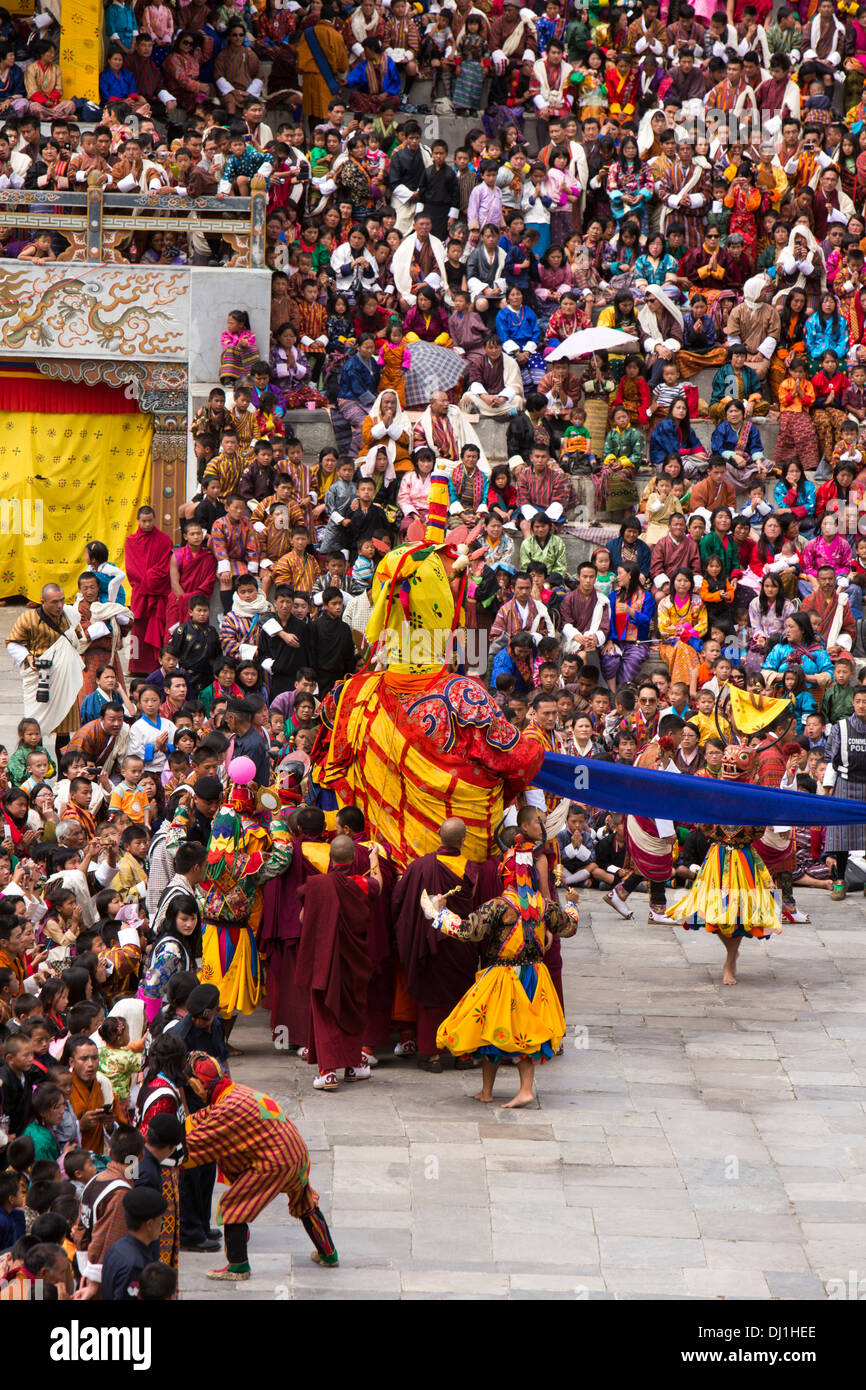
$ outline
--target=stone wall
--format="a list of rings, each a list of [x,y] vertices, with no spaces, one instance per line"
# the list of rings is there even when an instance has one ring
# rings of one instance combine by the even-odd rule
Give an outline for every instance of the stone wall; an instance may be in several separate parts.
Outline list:
[[[189,342],[189,373],[193,399],[199,395],[195,388],[202,384],[215,384],[219,379],[220,344],[221,334],[226,328],[228,314],[237,309],[247,310],[262,357],[268,358],[270,331],[270,303],[271,271],[238,268],[192,267],[189,271],[191,282],[191,296]]]

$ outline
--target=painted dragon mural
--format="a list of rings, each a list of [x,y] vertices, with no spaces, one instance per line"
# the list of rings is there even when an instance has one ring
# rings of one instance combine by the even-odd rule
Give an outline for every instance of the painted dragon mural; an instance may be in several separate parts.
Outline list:
[[[186,278],[181,273],[153,276],[144,271],[100,268],[99,278],[70,274],[66,267],[41,267],[35,277],[31,268],[8,269],[0,265],[0,347],[19,351],[37,349],[42,353],[55,353],[91,347],[124,357],[173,355],[185,350],[186,332],[178,310],[187,290]]]

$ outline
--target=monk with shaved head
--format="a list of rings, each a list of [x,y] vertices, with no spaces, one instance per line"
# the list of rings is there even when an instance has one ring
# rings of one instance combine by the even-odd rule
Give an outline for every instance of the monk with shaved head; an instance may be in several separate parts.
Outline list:
[[[362,1056],[368,985],[372,970],[367,945],[371,899],[380,892],[382,879],[375,854],[370,856],[369,871],[364,875],[352,873],[356,846],[350,835],[338,834],[331,844],[328,871],[310,878],[297,892],[303,903],[296,972],[296,987],[310,998],[308,1060],[319,1069],[312,1086],[319,1091],[337,1091],[337,1071],[342,1068],[347,1083],[368,1079],[372,1073]]]
[[[444,941],[420,909],[420,895],[425,888],[430,895],[447,893],[449,907],[462,916],[484,900],[478,897],[485,867],[467,860],[463,852],[467,828],[462,820],[451,817],[440,826],[440,845],[434,852],[423,856],[410,866],[397,885],[392,896],[392,917],[398,950],[410,994],[417,1007],[417,1037],[414,1044],[401,1043],[402,1056],[417,1048],[419,1068],[440,1073],[444,1067],[435,1041],[438,1027],[474,980],[478,964],[478,946],[470,942]],[[456,1069],[472,1068],[472,1060],[456,1058]],[[495,883],[487,883],[486,897],[499,892]]]

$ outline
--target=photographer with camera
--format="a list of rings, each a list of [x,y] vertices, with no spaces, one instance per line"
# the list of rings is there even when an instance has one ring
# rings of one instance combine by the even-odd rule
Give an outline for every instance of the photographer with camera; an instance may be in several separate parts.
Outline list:
[[[79,652],[88,642],[79,625],[76,611],[66,606],[63,591],[59,585],[51,583],[43,586],[40,605],[25,609],[15,622],[6,640],[6,647],[22,674],[24,712],[27,717],[37,719],[44,739],[54,733],[56,755],[65,746],[71,733],[79,728],[78,697],[83,681],[83,663]]]

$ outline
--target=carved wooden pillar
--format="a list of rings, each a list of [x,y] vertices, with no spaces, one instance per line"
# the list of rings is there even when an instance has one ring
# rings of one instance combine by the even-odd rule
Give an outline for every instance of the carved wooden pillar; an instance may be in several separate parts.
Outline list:
[[[156,512],[158,527],[172,536],[175,541],[180,540],[178,508],[185,499],[188,435],[188,375],[186,367],[164,364],[147,365],[139,401],[140,409],[153,415],[151,502]]]

